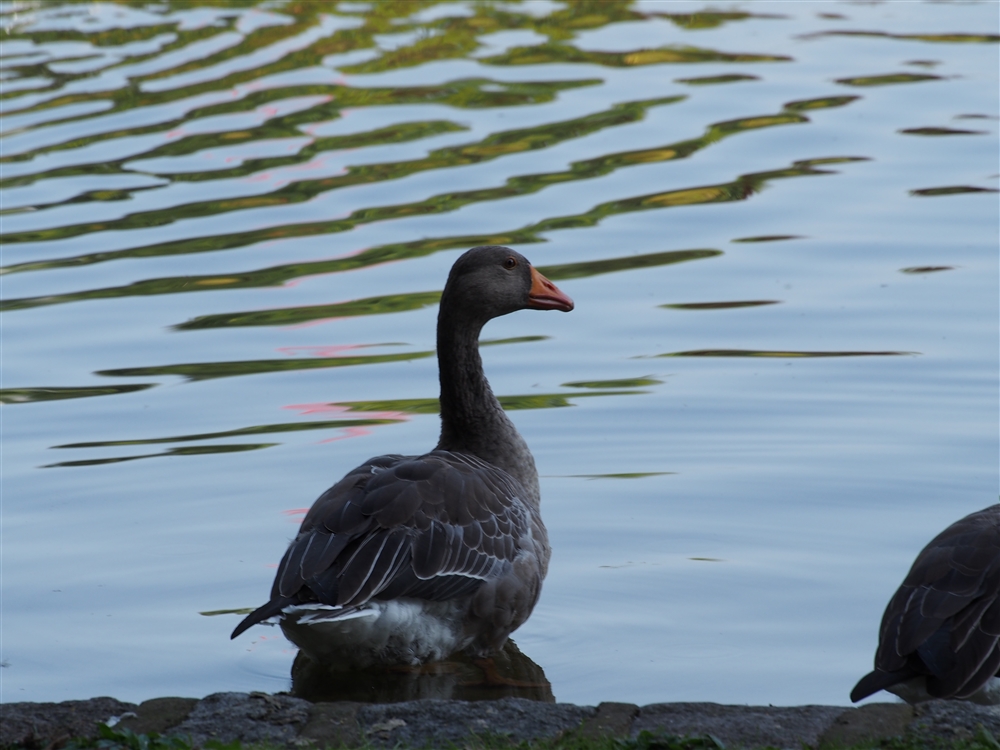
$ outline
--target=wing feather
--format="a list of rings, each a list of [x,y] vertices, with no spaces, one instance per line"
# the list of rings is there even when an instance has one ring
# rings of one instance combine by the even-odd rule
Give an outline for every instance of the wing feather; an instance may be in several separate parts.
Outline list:
[[[900,681],[919,674],[927,675],[927,691],[936,698],[969,697],[1000,670],[1000,505],[994,505],[960,520],[933,539],[917,557],[903,583],[889,602],[883,617],[875,663],[876,673],[898,673]],[[878,684],[886,681],[879,676]]]
[[[531,544],[533,516],[525,502],[526,492],[512,476],[474,457],[440,450],[419,457],[381,456],[360,465],[319,497],[304,519],[300,532],[287,549],[276,575],[270,603],[257,611],[274,613],[277,599],[288,605],[316,603],[343,608],[345,616],[372,599],[411,597],[438,601],[474,593],[486,580],[494,580],[509,572],[516,556]],[[240,632],[258,620],[252,614],[240,626]]]
[[[374,568],[389,539],[389,535],[384,533],[376,533],[366,537],[354,548],[353,553],[343,566],[342,571],[338,577],[339,589],[339,605],[359,600],[359,594],[368,581]]]

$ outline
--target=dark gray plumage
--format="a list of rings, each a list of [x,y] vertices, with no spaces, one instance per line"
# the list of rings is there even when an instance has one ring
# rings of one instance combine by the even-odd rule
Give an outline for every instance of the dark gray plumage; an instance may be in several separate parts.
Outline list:
[[[874,670],[860,680],[850,695],[854,703],[880,690],[890,690],[911,703],[934,699],[959,699],[988,704],[1000,703],[1000,680],[995,679],[1000,671],[1000,504],[968,515],[947,528],[927,545],[917,557],[907,577],[888,604],[882,620]]]
[[[517,253],[501,246],[482,246],[468,251],[455,262],[441,299],[437,343],[441,391],[441,437],[434,451],[421,456],[386,455],[371,459],[349,473],[315,502],[280,564],[268,602],[245,618],[233,633],[234,638],[252,625],[277,616],[287,636],[315,660],[349,668],[377,664],[414,664],[445,657],[461,649],[483,657],[501,648],[510,633],[526,620],[538,599],[550,556],[547,534],[540,516],[538,478],[530,451],[490,390],[478,351],[479,331],[489,319],[522,309],[571,310],[574,303]]]

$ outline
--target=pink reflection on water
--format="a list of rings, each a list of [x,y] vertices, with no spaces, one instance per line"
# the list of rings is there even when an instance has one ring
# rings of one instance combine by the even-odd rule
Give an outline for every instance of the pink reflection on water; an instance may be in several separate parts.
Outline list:
[[[288,171],[308,171],[324,169],[328,169],[328,164],[332,158],[331,156],[321,156],[299,164],[291,165],[285,168]],[[346,174],[348,170],[343,165],[335,171],[331,171],[327,176],[331,177]]]
[[[281,408],[299,411],[302,416],[319,413],[330,414],[328,413],[343,414],[351,411],[349,406],[339,404],[322,402],[324,403],[318,403],[287,405]]]
[[[243,178],[243,182],[252,183],[274,181],[276,187],[282,187],[287,184],[288,181],[280,178],[275,179],[271,173],[267,172],[263,172]]]
[[[291,356],[295,356],[301,354],[317,357],[333,357],[343,352],[362,348],[362,345],[328,345],[324,346],[295,346],[279,347],[275,350]]]
[[[353,427],[341,428],[341,434],[338,436],[325,439],[318,442],[321,444],[329,443],[354,437],[359,437],[369,435],[372,431],[368,428],[355,426]]]
[[[392,411],[356,411],[349,405],[330,403],[313,403],[307,404],[287,405],[281,408],[297,410],[303,416],[314,414],[336,414],[341,415],[352,414],[356,415],[363,414],[365,419],[378,420],[391,420],[395,422],[409,421],[410,415],[404,412]],[[361,437],[371,434],[371,427],[354,425],[340,428],[338,435],[318,441],[318,444],[325,444],[350,438]]]
[[[298,329],[316,326],[335,321],[340,320],[344,317],[342,316],[331,316],[333,317],[321,318],[284,327],[290,330],[294,329]]]
[[[281,408],[297,410],[303,416],[311,414],[346,414],[361,415],[369,419],[391,419],[399,421],[409,421],[411,415],[405,412],[393,411],[365,411],[355,410],[348,404],[326,403],[287,405]]]

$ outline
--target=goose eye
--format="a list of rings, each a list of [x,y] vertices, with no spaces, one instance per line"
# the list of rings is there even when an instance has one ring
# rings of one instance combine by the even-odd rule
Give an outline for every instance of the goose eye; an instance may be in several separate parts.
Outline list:
[[[518,265],[517,260],[513,257],[507,257],[503,263],[504,268],[510,270],[514,269]]]

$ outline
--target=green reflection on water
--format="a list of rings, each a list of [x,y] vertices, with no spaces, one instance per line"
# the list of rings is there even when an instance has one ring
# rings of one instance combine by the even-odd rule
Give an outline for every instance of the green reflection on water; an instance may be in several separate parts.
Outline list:
[[[129,385],[77,387],[64,387],[6,388],[0,389],[0,404],[12,404],[111,395],[134,392],[151,388],[155,384],[127,384]]]
[[[173,327],[178,330],[193,330],[232,327],[291,325],[318,320],[409,311],[437,304],[442,292],[436,291],[387,295],[324,305],[295,307],[200,316]]]
[[[310,161],[327,152],[350,150],[383,145],[409,142],[439,135],[445,133],[466,131],[468,127],[444,120],[399,123],[369,131],[339,136],[318,137],[291,156],[248,159],[236,167],[224,170],[181,172],[171,172],[168,177],[173,181],[205,181],[243,177],[255,173]],[[236,133],[228,133],[221,136],[215,134],[190,136],[177,142],[164,145],[141,156],[130,158],[129,163],[173,156],[181,156],[226,145],[221,139],[231,140]],[[279,136],[290,139],[302,137],[302,133],[297,131]],[[246,137],[257,136],[261,134],[245,132]],[[175,221],[183,216],[178,215],[171,218]]]
[[[576,215],[550,218],[505,234],[499,234],[427,239],[372,248],[344,258],[279,266],[252,272],[222,276],[189,276],[144,280],[122,287],[113,287],[66,294],[8,300],[0,302],[0,310],[9,311],[91,299],[177,293],[212,289],[275,286],[297,277],[355,269],[389,261],[424,256],[440,250],[460,248],[483,244],[525,244],[544,241],[542,234],[553,230],[594,226],[608,216],[674,206],[741,201],[760,191],[770,180],[832,173],[815,167],[826,165],[867,160],[863,157],[830,157],[798,161],[788,168],[742,175],[732,182],[670,191],[608,202]],[[781,124],[808,121],[802,116],[791,112],[775,116],[764,116],[714,124],[700,141],[707,143],[733,133]],[[702,145],[691,146],[686,142],[670,149],[645,150],[617,156],[631,157],[632,163],[645,163],[678,158],[678,151],[687,145],[693,151]],[[211,248],[217,237],[196,239]],[[36,265],[62,265],[67,261],[51,261]],[[301,233],[302,225],[287,228]],[[132,250],[120,254],[139,254]]]
[[[19,180],[16,184],[26,184],[44,177],[102,173],[129,173],[122,164],[152,157],[189,153],[206,148],[232,145],[234,141],[291,138],[302,138],[304,126],[339,119],[341,110],[353,108],[436,103],[462,109],[532,105],[553,101],[560,91],[601,83],[597,79],[527,82],[501,82],[480,78],[469,78],[431,86],[354,89],[334,84],[288,86],[249,93],[233,101],[192,108],[175,119],[146,126],[119,129],[70,139],[32,151],[0,157],[0,163],[24,161],[45,153],[82,148],[103,141],[180,130],[181,139],[169,145],[159,145],[146,152],[131,154],[120,160],[44,171]],[[231,130],[217,134],[183,133],[183,126],[194,120],[220,115],[251,112],[276,101],[284,101],[297,97],[322,97],[325,103],[317,103],[305,109],[269,118],[247,130]],[[179,98],[175,91],[162,94],[150,94],[100,113],[100,117],[112,117],[126,110],[155,106]],[[186,98],[207,85],[206,92],[215,92],[222,82],[213,80],[210,84],[179,89]],[[59,106],[93,99],[64,96],[49,106]],[[0,182],[4,187],[15,183]]]
[[[280,9],[292,23],[255,29],[234,45],[176,67],[134,77],[132,87],[100,94],[115,105],[100,116],[184,100],[194,104],[171,121],[87,135],[8,158],[21,161],[43,153],[177,128],[194,119],[251,112],[273,102],[304,96],[318,99],[308,107],[267,119],[251,128],[218,133],[191,132],[118,161],[80,165],[19,178],[9,184],[23,184],[54,175],[126,173],[124,162],[183,155],[252,139],[302,138],[304,126],[338,118],[342,108],[427,103],[469,108],[534,104],[553,100],[564,89],[600,84],[600,80],[500,82],[475,77],[437,85],[355,88],[342,83],[271,86],[236,91],[235,87],[275,75],[322,64],[326,56],[371,49],[373,58],[341,69],[348,72],[398,69],[435,60],[468,57],[482,34],[512,29],[531,30],[547,38],[545,42],[479,60],[494,65],[571,61],[621,67],[669,62],[771,62],[791,59],[783,56],[730,53],[687,46],[612,53],[583,51],[570,45],[576,31],[659,16],[687,29],[711,28],[727,22],[769,17],[744,12],[638,13],[623,2],[579,2],[540,18],[490,6],[473,6],[474,15],[415,22],[412,3],[379,2],[360,13],[348,12],[362,22],[355,28],[339,29],[252,70],[235,69],[187,86],[147,85],[184,74],[208,70],[266,47],[306,38],[332,7],[300,2]],[[782,113],[713,123],[701,137],[655,148],[615,153],[573,163],[567,171],[511,177],[503,186],[444,194],[415,203],[359,209],[344,219],[273,227],[7,266],[4,273],[69,268],[111,260],[227,250],[266,241],[346,231],[366,223],[456,210],[466,205],[533,193],[552,185],[603,176],[623,167],[682,159],[730,135],[766,127],[809,122],[795,110],[844,105],[852,96],[790,102]],[[338,272],[482,243],[519,244],[544,241],[545,231],[593,225],[609,215],[647,209],[745,199],[770,179],[823,173],[802,162],[789,169],[740,177],[731,183],[685,189],[605,203],[577,215],[550,218],[522,228],[486,235],[434,238],[373,248],[348,258],[285,265],[242,273],[148,279],[124,286],[3,301],[0,309],[13,310],[85,300],[279,285],[301,276]],[[424,170],[449,168],[552,146],[563,141],[642,119],[648,108],[681,101],[680,96],[619,104],[605,111],[562,122],[497,133],[475,143],[437,149],[420,160],[352,166],[344,174],[313,180],[298,180],[264,195],[207,201],[132,214],[116,220],[8,234],[4,242],[52,241],[97,232],[156,227],[190,218],[220,215],[224,212],[303,202],[336,188],[398,179]],[[249,159],[228,170],[170,175],[173,180],[207,180],[240,177],[255,172],[309,161],[328,151],[413,140],[463,129],[448,120],[439,120],[395,125],[356,135],[316,138],[292,157]],[[180,328],[284,324],[352,314],[373,314],[434,304],[436,292],[392,298],[385,297],[309,309],[239,313],[182,323]],[[76,31],[21,35],[35,41],[75,39],[102,45],[149,38],[155,33],[176,33],[173,41],[150,54],[129,59],[140,62],[235,27],[236,15],[216,27],[175,31],[175,24],[118,30],[108,37]],[[389,51],[377,49],[376,35],[426,30]],[[48,100],[25,112],[94,99],[71,94]],[[195,104],[196,97],[229,87],[236,99]],[[131,192],[95,191],[66,201],[118,199]],[[591,273],[584,264],[556,268],[561,279]],[[744,73],[684,80],[707,82],[751,78]]]
[[[362,356],[327,357],[191,363],[171,365],[114,369],[98,371],[97,375],[117,377],[165,376],[170,375],[183,376],[193,381],[245,375],[364,365],[408,361],[434,356],[433,350],[406,353]]]
[[[926,197],[941,196],[970,193],[993,193],[1000,192],[994,188],[987,188],[972,186],[946,186],[942,187],[909,190],[909,194],[915,196],[922,196]]]
[[[748,63],[792,61],[789,56],[745,53],[727,53],[694,47],[683,46],[653,49],[641,49],[629,52],[609,52],[582,50],[569,45],[554,43],[525,47],[516,47],[500,55],[484,58],[483,62],[498,65],[532,65],[556,63],[573,64],[586,63],[610,67],[626,67],[668,63],[696,63],[719,62]]]
[[[720,256],[722,251],[711,249],[697,249],[695,250],[669,251],[644,255],[628,256],[570,264],[551,266],[542,266],[539,270],[550,279],[558,281],[590,277],[607,273],[663,266],[671,264]]]
[[[217,432],[156,438],[106,441],[86,442],[57,445],[51,447],[60,449],[79,448],[114,447],[205,440],[228,437],[315,430],[339,429],[399,423],[402,419],[384,418],[372,418],[370,419],[344,419],[262,425]]]
[[[941,76],[926,74],[898,73],[881,75],[852,77],[835,79],[837,83],[848,85],[861,87],[886,85],[919,82],[933,80],[942,80]]]
[[[112,369],[99,371],[94,374],[112,377],[159,376],[181,376],[193,381],[236,376],[340,367],[369,365],[416,360],[434,356],[435,351],[417,351],[395,354],[276,359],[193,363],[158,366]],[[544,340],[545,336],[525,336],[503,339],[482,341],[481,345],[493,345],[532,342]]]
[[[799,235],[761,235],[763,236],[758,236],[739,238],[730,241],[734,243],[754,243],[765,242],[782,241],[796,239],[802,239],[803,237]]]
[[[876,356],[895,356],[920,354],[916,352],[894,351],[779,351],[757,350],[721,349],[708,349],[704,350],[695,350],[654,355],[656,357],[748,357],[771,358],[811,358],[834,357]]]
[[[245,607],[247,608],[225,609],[201,611],[197,614],[204,616],[232,615],[234,614],[244,616],[251,613],[256,608],[252,607]]]
[[[678,83],[684,83],[690,85],[710,85],[755,80],[760,80],[758,76],[742,74],[725,74],[721,75],[673,79]]]
[[[255,28],[232,45],[170,68],[130,74],[131,85],[95,95],[111,103],[110,114],[151,107],[221,90],[240,90],[236,101],[210,104],[193,109],[175,121],[82,137],[0,160],[27,160],[37,153],[85,146],[98,140],[153,133],[177,127],[190,118],[245,111],[278,98],[333,94],[333,102],[297,114],[274,118],[252,130],[257,137],[279,137],[300,124],[336,117],[341,108],[438,101],[456,107],[491,107],[519,105],[551,100],[554,92],[572,83],[491,83],[489,87],[451,83],[439,86],[353,88],[339,83],[269,85],[263,90],[248,90],[250,84],[299,70],[322,67],[327,57],[370,49],[372,60],[339,66],[345,73],[367,73],[401,69],[439,60],[466,59],[479,47],[481,35],[510,30],[532,31],[548,39],[546,43],[478,60],[483,64],[506,65],[540,62],[583,61],[610,66],[643,65],[664,62],[763,62],[789,59],[782,56],[727,53],[691,47],[683,47],[615,53],[583,52],[570,45],[575,32],[623,21],[638,21],[657,15],[687,29],[713,28],[727,22],[778,17],[744,12],[638,13],[623,2],[581,0],[541,18],[488,4],[470,5],[475,15],[416,22],[410,17],[417,5],[380,0],[361,12],[339,10],[335,4],[298,2],[282,6],[279,10],[291,23]],[[73,30],[24,31],[13,23],[6,36],[41,44],[72,41],[93,44],[97,49],[168,35],[173,38],[153,52],[129,55],[125,68],[236,30],[238,13],[197,28],[180,28],[177,21],[97,32]],[[40,111],[96,100],[93,92],[59,93],[65,83],[94,75],[52,72],[40,63],[21,67],[22,76],[48,78],[51,82],[34,93],[51,91],[53,95],[22,111]],[[224,65],[266,49],[291,44],[277,59],[253,66],[228,68]],[[316,38],[315,27],[331,14],[356,18],[361,23],[353,28],[341,28]],[[388,50],[379,49],[377,36],[390,34],[405,42]],[[186,74],[197,74],[188,85],[169,86],[169,79]],[[120,162],[89,166],[119,172]],[[25,92],[0,92],[0,98],[19,97]],[[180,9],[189,8],[191,3],[172,3]],[[251,4],[241,3],[234,7],[245,11]]]
[[[468,204],[533,193],[551,185],[606,175],[620,168],[684,158],[730,135],[766,127],[809,122],[805,116],[787,111],[780,114],[740,119],[711,124],[703,136],[657,148],[615,153],[573,163],[567,171],[509,178],[503,187],[436,196],[416,204],[357,211],[346,219],[268,228],[217,236],[188,239],[117,251],[12,265],[2,269],[5,273],[78,266],[128,257],[149,257],[230,249],[272,239],[308,236],[350,229],[362,223],[413,214],[457,209]],[[288,265],[222,277],[235,288],[276,285],[300,276],[348,270],[384,262],[421,256],[440,250],[484,244],[515,244],[542,241],[537,232],[554,230],[562,225],[576,226],[572,216],[557,220],[548,220],[517,230],[498,234],[432,239],[372,248],[346,258]],[[218,286],[220,277],[188,277],[145,280],[123,287],[92,290],[70,294],[8,300],[0,302],[0,310],[13,310],[88,299],[197,291]],[[620,104],[602,113],[542,127],[542,132],[565,131],[565,137],[576,137],[577,129],[585,122],[596,129],[641,117],[649,106],[677,102],[679,97]],[[719,189],[674,191],[674,205],[742,199],[750,195],[745,182],[726,199]],[[537,143],[539,128],[496,134],[481,143],[506,145],[511,141]],[[637,210],[628,200],[606,205],[580,216],[581,225],[589,225],[608,214]],[[802,165],[858,160],[854,157],[797,162]],[[437,154],[474,149],[475,145],[440,150]],[[75,227],[62,227],[53,232],[77,231]],[[329,190],[329,180],[316,180]],[[644,207],[664,207],[669,202]]]
[[[709,310],[739,308],[761,306],[766,305],[779,304],[779,301],[773,300],[755,300],[753,301],[735,301],[692,303],[678,303],[661,305],[658,307],[669,309],[696,310]]]
[[[788,102],[784,105],[784,109],[795,111],[805,111],[817,109],[823,109],[844,106],[861,98],[860,96],[852,95],[845,95],[843,96],[832,96],[803,100],[799,100]]]
[[[663,476],[676,474],[676,472],[626,472],[622,473],[588,474],[565,475],[568,477],[573,478],[598,479],[633,479],[650,477],[655,476]]]
[[[475,11],[473,16],[443,18],[421,24],[407,23],[403,13],[393,12],[393,4],[384,1],[373,4],[372,11],[365,13],[367,23],[371,23],[377,13],[384,31],[407,31],[419,29],[428,32],[397,48],[378,52],[373,59],[342,67],[346,73],[370,74],[409,67],[437,60],[465,58],[479,47],[477,36],[512,29],[529,30],[548,38],[546,42],[532,46],[518,47],[501,54],[479,59],[486,64],[511,65],[581,62],[614,67],[669,62],[696,63],[700,62],[769,61],[789,59],[780,56],[733,54],[691,47],[666,48],[651,50],[642,49],[623,53],[605,53],[580,50],[570,44],[574,32],[600,28],[611,23],[643,20],[648,17],[659,16],[687,29],[714,28],[726,22],[756,18],[773,17],[741,12],[704,11],[693,13],[640,13],[629,7],[631,3],[618,0],[579,0],[539,18],[519,13],[515,7],[498,7],[485,4],[473,6]],[[394,22],[390,27],[384,23],[387,16]]]
[[[125,462],[148,458],[175,456],[190,456],[240,452],[262,449],[279,445],[275,443],[260,443],[258,444],[232,444],[208,446],[187,446],[168,449],[160,453],[131,456],[78,460],[61,462],[45,465],[40,468],[75,467],[90,466]]]
[[[954,266],[920,266],[916,267],[909,267],[900,269],[900,272],[910,274],[919,274],[937,272],[949,270],[954,270]]]
[[[663,381],[649,377],[641,378],[622,379],[598,381],[586,381],[570,382],[562,384],[565,387],[597,389],[636,388],[662,384]]]
[[[602,390],[595,392],[585,392],[499,396],[497,398],[506,411],[548,408],[559,408],[573,406],[572,401],[580,398],[602,396],[641,395],[646,391],[620,389],[616,390]],[[410,414],[439,414],[439,404],[437,398],[422,399],[372,400],[372,401],[338,402],[336,406],[347,407],[349,412],[400,412]]]
[[[833,30],[819,33],[811,36],[840,36],[863,37],[875,37],[914,41],[921,41],[941,43],[995,43],[1000,42],[1000,35],[990,34],[945,33],[937,34],[900,34],[872,31]]]
[[[329,304],[200,316],[175,326],[176,330],[194,330],[231,327],[289,325],[321,320],[367,315],[403,312],[422,308],[438,303],[441,291],[395,294]],[[659,266],[722,255],[720,250],[673,251],[555,266],[540,267],[540,271],[552,280],[560,281],[622,271]]]
[[[955,129],[943,127],[920,127],[903,129],[896,132],[906,134],[928,136],[970,135],[975,134],[987,134],[989,131],[982,131],[962,129]]]
[[[780,19],[785,17],[780,15],[772,14],[756,14],[743,11],[730,11],[702,10],[688,13],[672,13],[652,11],[648,13],[649,16],[666,18],[678,26],[688,30],[700,30],[716,28],[727,22],[754,19]]]
[[[649,108],[683,101],[682,95],[618,104],[604,111],[560,122],[545,123],[535,127],[493,133],[479,142],[436,149],[422,159],[348,166],[343,174],[311,180],[298,180],[266,194],[198,203],[133,214],[115,221],[75,225],[4,235],[4,242],[13,243],[63,239],[110,229],[126,229],[165,225],[187,218],[269,206],[305,202],[329,190],[398,179],[429,170],[442,169],[485,162],[507,155],[546,148],[608,128],[641,120]],[[506,187],[440,195],[416,203],[361,209],[342,219],[180,241],[108,253],[99,253],[81,257],[8,266],[6,272],[40,270],[54,267],[84,265],[118,258],[196,252],[237,247],[268,239],[347,231],[368,223],[418,214],[430,214],[454,210],[467,204],[533,192],[547,186],[552,180],[510,179]],[[205,172],[203,179],[215,179],[217,173]]]
[[[438,398],[418,399],[377,400],[333,403],[329,406],[342,409],[347,413],[379,413],[378,417],[369,418],[343,419],[262,425],[217,432],[156,438],[84,442],[52,446],[53,448],[68,449],[121,447],[214,439],[239,436],[388,425],[405,421],[407,415],[432,415],[440,413]],[[607,381],[607,385],[585,386],[599,388],[598,392],[541,394],[499,396],[499,400],[504,409],[509,411],[531,409],[572,407],[574,399],[599,396],[638,395],[647,391],[627,389],[630,385],[658,384],[662,381],[647,379],[633,380]],[[179,456],[250,451],[276,446],[281,443],[255,443],[174,447],[158,453],[67,461],[47,465],[42,468],[91,466],[167,456]],[[608,390],[615,383],[620,383],[623,388]],[[607,475],[625,477],[630,475]]]

